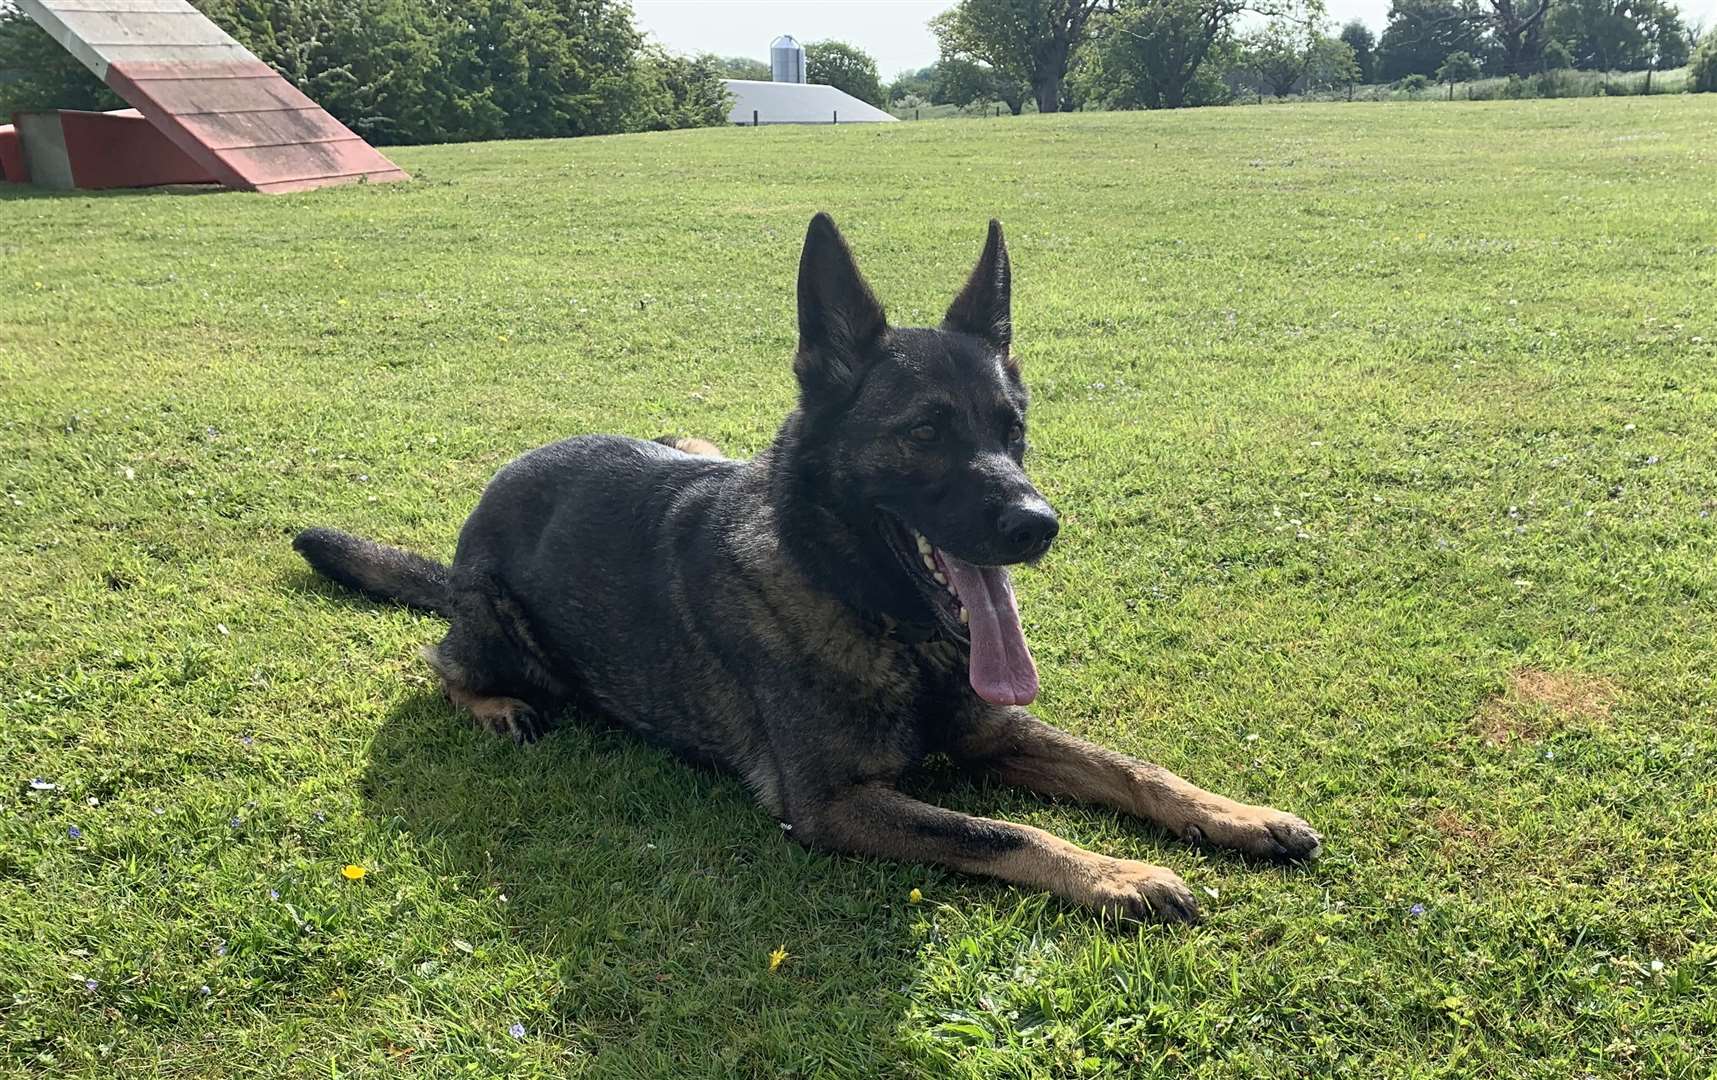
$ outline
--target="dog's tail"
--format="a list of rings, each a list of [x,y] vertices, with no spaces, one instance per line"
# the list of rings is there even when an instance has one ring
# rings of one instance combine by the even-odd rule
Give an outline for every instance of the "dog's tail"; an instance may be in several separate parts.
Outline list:
[[[314,527],[304,530],[295,537],[293,546],[317,572],[330,579],[372,597],[443,615],[451,614],[448,567],[423,556],[329,528]]]

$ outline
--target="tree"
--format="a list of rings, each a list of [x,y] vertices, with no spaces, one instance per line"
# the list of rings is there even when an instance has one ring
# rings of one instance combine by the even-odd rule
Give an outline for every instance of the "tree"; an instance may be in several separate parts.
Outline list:
[[[936,73],[932,85],[930,99],[934,104],[952,104],[962,108],[975,104],[1000,100],[1007,104],[1013,116],[1022,113],[1027,93],[1025,86],[1017,81],[1004,78],[988,66],[951,58],[936,65]]]
[[[59,108],[86,110],[103,110],[121,107],[123,103],[88,70],[25,14],[0,3],[0,71],[7,76],[0,80],[0,120],[9,123],[12,112]]]
[[[1225,101],[1229,91],[1219,76],[1222,65],[1212,61],[1232,59],[1234,26],[1247,11],[1312,23],[1322,11],[1319,3],[1300,4],[1297,0],[1119,0],[1113,11],[1104,12],[1092,25],[1090,46],[1081,54],[1080,82],[1085,96],[1114,108],[1172,108]]]
[[[1641,0],[1644,11],[1641,20],[1646,45],[1645,57],[1648,68],[1663,69],[1681,67],[1689,62],[1693,36],[1676,8],[1659,0]]]
[[[770,81],[772,77],[772,70],[769,63],[749,57],[730,56],[715,58],[715,64],[722,78],[759,81]]]
[[[1339,38],[1330,38],[1320,34],[1314,36],[1310,46],[1306,73],[1309,86],[1326,88],[1349,87],[1363,79],[1363,72],[1358,63],[1354,48],[1348,42]]]
[[[1348,45],[1352,51],[1354,60],[1358,68],[1360,81],[1369,83],[1375,80],[1375,60],[1376,40],[1370,29],[1360,19],[1352,19],[1341,28],[1338,39]]]
[[[1548,72],[1571,69],[1575,66],[1573,58],[1568,48],[1559,41],[1552,40],[1545,45],[1541,57],[1541,65],[1544,71]]]
[[[1272,21],[1259,30],[1240,38],[1242,67],[1254,74],[1261,91],[1267,89],[1277,98],[1285,98],[1306,74],[1310,56],[1306,29],[1278,19]]]
[[[706,54],[692,59],[673,55],[655,45],[646,45],[639,57],[642,85],[627,119],[626,130],[655,131],[719,125],[726,122],[732,101],[723,84],[719,58]]]
[[[1090,19],[1101,8],[1112,8],[1116,0],[959,0],[956,6],[932,19],[929,24],[939,40],[943,60],[958,59],[984,64],[996,72],[999,78],[1029,85],[1040,112],[1051,113],[1062,109],[1064,84],[1074,55],[1084,40]]]
[[[932,100],[934,83],[938,73],[938,65],[934,64],[919,69],[904,71],[884,89],[888,102],[895,103],[910,95],[925,100]]]
[[[829,85],[873,106],[881,106],[885,101],[875,60],[857,47],[833,39],[805,44],[806,82]]]
[[[1378,42],[1374,74],[1383,81],[1394,82],[1412,74],[1431,75],[1449,54],[1456,51],[1465,51],[1477,56],[1483,51],[1484,15],[1476,6],[1475,0],[1392,0],[1388,23]]]
[[[1678,11],[1660,0],[1559,0],[1547,19],[1547,34],[1551,40],[1565,45],[1576,67],[1600,70],[1634,70],[1642,68],[1678,67],[1688,61],[1687,31]]]
[[[1689,67],[1689,91],[1694,92],[1717,92],[1717,29],[1706,33],[1691,57]]]
[[[1449,85],[1451,100],[1453,96],[1453,86],[1457,83],[1471,81],[1479,77],[1481,68],[1478,61],[1469,52],[1457,51],[1447,57],[1436,73],[1437,82]]]
[[[1506,74],[1523,75],[1536,68],[1545,42],[1545,19],[1552,6],[1552,0],[1484,0],[1488,7],[1486,21],[1494,38],[1501,48],[1503,69]]]

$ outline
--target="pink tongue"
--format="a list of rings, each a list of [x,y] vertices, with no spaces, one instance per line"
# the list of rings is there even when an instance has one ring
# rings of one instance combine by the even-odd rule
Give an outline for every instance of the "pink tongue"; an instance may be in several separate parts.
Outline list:
[[[1007,572],[1004,568],[973,566],[938,551],[961,602],[969,613],[970,656],[969,677],[973,689],[986,701],[1000,705],[1023,705],[1035,700],[1039,686],[1037,672],[1021,627],[1017,608]]]

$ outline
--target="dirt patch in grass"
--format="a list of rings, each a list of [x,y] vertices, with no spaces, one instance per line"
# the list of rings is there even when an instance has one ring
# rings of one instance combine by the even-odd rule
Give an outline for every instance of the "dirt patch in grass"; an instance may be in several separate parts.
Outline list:
[[[1618,689],[1610,679],[1576,672],[1553,672],[1524,667],[1512,673],[1504,691],[1483,703],[1474,719],[1478,733],[1487,743],[1502,745],[1518,739],[1533,741],[1542,738],[1558,728],[1574,722],[1602,722],[1608,719],[1611,706],[1618,697]]]
[[[1457,849],[1463,848],[1484,851],[1492,847],[1492,839],[1488,831],[1474,824],[1453,809],[1445,808],[1438,811],[1432,818],[1432,824],[1446,848]]]

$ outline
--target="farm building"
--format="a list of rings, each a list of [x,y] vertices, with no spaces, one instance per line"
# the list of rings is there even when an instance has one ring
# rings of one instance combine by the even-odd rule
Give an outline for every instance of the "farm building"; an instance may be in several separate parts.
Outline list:
[[[805,51],[792,36],[782,35],[771,44],[771,80],[723,80],[734,102],[729,114],[729,122],[740,125],[895,122],[895,117],[831,86],[805,83]]]

